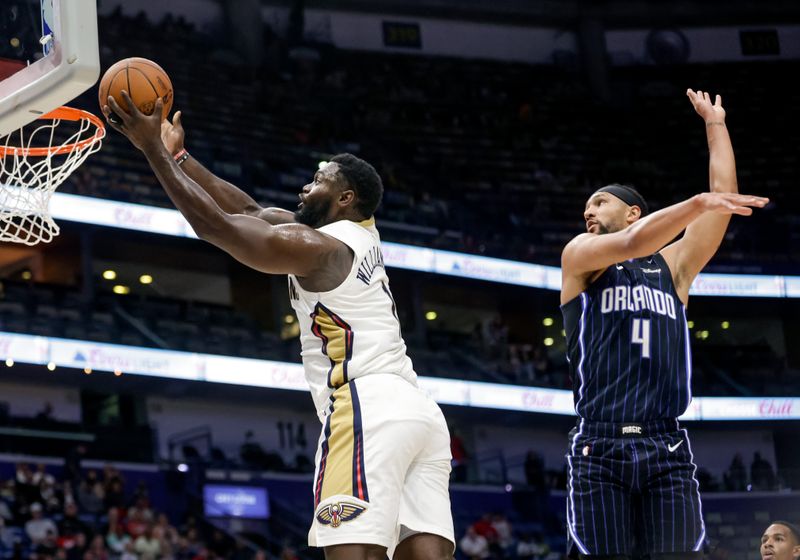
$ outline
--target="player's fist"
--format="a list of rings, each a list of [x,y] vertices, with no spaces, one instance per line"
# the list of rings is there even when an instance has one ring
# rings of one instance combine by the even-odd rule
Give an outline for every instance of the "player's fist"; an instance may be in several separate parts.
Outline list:
[[[690,100],[696,112],[703,118],[706,123],[713,122],[724,122],[726,113],[722,105],[721,95],[716,95],[714,102],[712,104],[711,96],[708,92],[698,91],[696,92],[691,89],[687,89],[687,96]]]

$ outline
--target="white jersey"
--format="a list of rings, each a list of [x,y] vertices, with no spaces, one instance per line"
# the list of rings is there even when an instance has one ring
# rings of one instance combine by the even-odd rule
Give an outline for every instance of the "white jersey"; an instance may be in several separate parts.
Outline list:
[[[349,246],[355,255],[348,277],[336,288],[326,292],[309,292],[303,289],[294,274],[288,277],[290,300],[299,320],[303,362],[305,373],[317,411],[321,418],[325,415],[331,394],[338,388],[357,378],[372,374],[396,374],[416,386],[416,376],[402,336],[395,303],[391,294],[380,245],[380,238],[373,219],[362,222],[340,220],[317,229],[339,240]]]

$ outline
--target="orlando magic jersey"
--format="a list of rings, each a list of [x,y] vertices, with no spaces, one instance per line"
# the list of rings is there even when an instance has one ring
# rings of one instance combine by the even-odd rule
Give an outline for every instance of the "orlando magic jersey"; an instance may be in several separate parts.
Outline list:
[[[679,417],[691,402],[691,354],[685,307],[677,295],[668,266],[662,255],[657,253],[649,257],[631,260],[611,266],[580,295],[562,306],[566,332],[568,359],[574,387],[575,410],[580,417],[594,422],[640,422]]]

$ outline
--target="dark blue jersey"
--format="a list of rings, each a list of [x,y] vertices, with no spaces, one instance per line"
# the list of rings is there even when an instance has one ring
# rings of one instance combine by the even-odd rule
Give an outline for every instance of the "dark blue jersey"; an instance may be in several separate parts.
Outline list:
[[[575,406],[578,415],[590,421],[605,422],[639,422],[679,417],[691,402],[691,353],[685,307],[678,297],[665,259],[658,253],[646,258],[634,259],[611,266],[581,294],[561,307],[566,330],[568,358],[573,381]]]

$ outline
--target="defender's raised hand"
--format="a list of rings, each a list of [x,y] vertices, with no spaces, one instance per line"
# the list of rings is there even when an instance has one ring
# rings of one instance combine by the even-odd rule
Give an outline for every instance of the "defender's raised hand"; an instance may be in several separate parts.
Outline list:
[[[721,95],[716,95],[714,103],[712,103],[710,94],[707,92],[699,91],[695,92],[691,89],[687,89],[687,94],[695,110],[704,120],[707,123],[717,122],[723,125],[725,118],[725,110],[722,106]]]
[[[768,198],[750,195],[738,194],[740,193],[708,192],[696,196],[704,211],[722,214],[734,214],[748,216],[752,214],[754,208],[763,208],[769,202]]]
[[[103,112],[110,126],[126,136],[137,149],[144,151],[161,143],[161,119],[163,104],[162,98],[157,99],[152,115],[145,115],[135,105],[126,91],[122,89],[121,94],[128,105],[130,112],[123,110],[112,96],[108,96],[108,105],[103,106]],[[109,118],[112,112],[117,117],[113,119]]]

